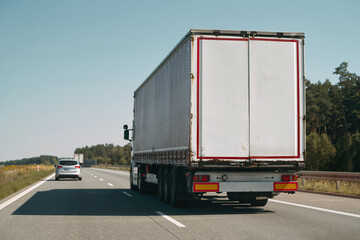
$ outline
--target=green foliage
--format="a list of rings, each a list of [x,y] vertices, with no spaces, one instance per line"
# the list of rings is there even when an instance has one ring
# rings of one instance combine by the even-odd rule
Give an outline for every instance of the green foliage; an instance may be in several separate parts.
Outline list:
[[[334,146],[331,142],[329,138],[325,133],[320,136],[315,132],[313,132],[308,135],[306,139],[307,149],[307,160],[306,164],[308,169],[316,171],[319,170],[330,170],[331,166],[334,161],[336,153],[336,150]]]
[[[332,106],[329,94],[329,91],[331,87],[331,84],[329,80],[326,80],[324,83],[318,82],[316,84],[312,84],[307,79],[306,83],[307,89],[307,97],[306,101],[307,107],[307,126],[308,132],[315,132],[315,131],[319,133],[324,132],[326,133],[328,129],[330,129]]]
[[[38,164],[53,165],[57,164],[58,160],[59,159],[55,156],[52,156],[42,155],[38,157],[26,158],[18,160],[14,160],[6,161],[5,164],[6,166],[11,165],[21,165]]]
[[[360,137],[359,133],[360,127],[360,77],[353,73],[351,73],[347,70],[348,64],[344,61],[335,70],[334,74],[339,75],[339,82],[333,86],[327,79],[324,83],[319,82],[313,83],[307,80],[306,85],[307,127],[307,168],[313,170],[357,171],[360,171]],[[330,137],[331,141],[335,146],[336,156],[334,160],[332,147],[327,143],[326,136]],[[317,137],[314,133],[318,133]]]
[[[112,144],[98,144],[98,145],[90,147],[86,146],[82,148],[77,148],[74,153],[80,153],[84,154],[85,163],[88,160],[96,160],[98,165],[99,164],[124,165],[126,165],[130,164],[131,158],[131,146],[132,145],[128,144],[122,147],[120,146],[115,146]]]
[[[353,134],[348,133],[342,138],[337,142],[337,146],[336,146],[338,150],[336,160],[337,160],[336,169],[340,171],[360,171],[360,135],[358,131],[357,133]]]

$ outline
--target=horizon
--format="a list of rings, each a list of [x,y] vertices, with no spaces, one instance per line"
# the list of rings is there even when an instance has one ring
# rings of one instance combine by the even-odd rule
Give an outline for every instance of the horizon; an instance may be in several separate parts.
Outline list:
[[[356,31],[360,18],[357,10],[360,6],[360,2],[353,0],[339,1],[307,1],[301,2],[280,0],[275,2],[261,1],[248,2],[240,1],[186,1],[180,2],[158,1],[151,2],[141,1],[126,2],[109,0],[105,2],[80,0],[74,1],[49,2],[44,0],[28,1],[15,1],[5,0],[0,2],[0,82],[0,162],[46,155],[57,156],[71,156],[76,148],[101,144],[111,144],[123,146],[129,142],[122,140],[124,124],[132,125],[133,93],[160,63],[190,29],[210,29],[285,32],[305,32],[305,75],[312,83],[323,82],[327,79],[334,85],[339,80],[333,73],[342,62],[347,62],[349,72],[360,74],[360,52],[357,42],[360,33]]]

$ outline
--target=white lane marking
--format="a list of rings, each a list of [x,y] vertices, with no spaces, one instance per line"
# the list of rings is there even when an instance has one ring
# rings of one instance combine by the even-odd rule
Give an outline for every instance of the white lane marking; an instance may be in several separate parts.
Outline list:
[[[93,176],[93,174],[89,174],[92,176]]]
[[[349,213],[345,212],[332,210],[323,208],[314,207],[301,204],[292,203],[288,202],[282,201],[271,199],[269,199],[269,201],[278,203],[283,204],[295,206],[300,207],[316,210],[326,212],[337,214],[341,215],[354,217],[356,218],[360,218],[360,215],[356,214]]]
[[[104,180],[100,178],[99,180],[101,181],[105,181]]]
[[[124,191],[122,193],[128,196],[129,197],[134,197],[132,195]]]
[[[129,173],[121,170],[111,170],[103,169],[95,168],[91,168],[94,170],[109,172],[119,174],[125,175],[129,175]]]
[[[98,176],[94,175],[95,178],[98,178],[96,177]]]
[[[114,186],[114,185],[110,183],[106,183],[110,186]]]
[[[53,177],[54,177],[55,173],[54,173],[48,177],[35,185],[20,193],[8,200],[1,204],[0,205],[0,210],[1,210],[9,205],[19,199],[25,195],[38,187],[44,183],[49,179]]]
[[[166,219],[179,227],[186,227],[186,226],[172,218],[165,214],[159,211],[155,211],[157,214],[165,218]]]

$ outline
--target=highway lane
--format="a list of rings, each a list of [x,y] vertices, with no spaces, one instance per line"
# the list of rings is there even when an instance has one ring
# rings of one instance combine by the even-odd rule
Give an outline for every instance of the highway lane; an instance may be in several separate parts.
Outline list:
[[[289,205],[277,202],[269,202],[264,208],[244,207],[234,202],[226,201],[222,197],[211,200],[194,201],[184,208],[174,208],[157,200],[156,194],[141,194],[136,191],[129,190],[128,172],[120,171],[84,168],[83,181],[64,180],[58,181],[50,179],[34,190],[0,211],[0,239],[174,239],[306,239],[357,239],[360,234],[360,218]],[[299,192],[294,195],[281,194],[274,199],[276,200],[356,214],[360,217],[360,199],[355,199]]]

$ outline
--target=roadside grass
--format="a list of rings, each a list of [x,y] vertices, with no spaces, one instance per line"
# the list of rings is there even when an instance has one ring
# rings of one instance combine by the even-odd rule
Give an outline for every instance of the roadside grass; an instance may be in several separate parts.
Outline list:
[[[299,190],[310,190],[322,192],[337,193],[351,195],[355,195],[360,196],[360,182],[355,182],[339,181],[338,186],[337,185],[336,181],[327,180],[309,179],[299,179]]]
[[[0,200],[28,186],[38,181],[54,172],[54,167],[47,165],[8,165],[10,166],[0,167]],[[37,166],[39,166],[39,171],[37,171]]]

